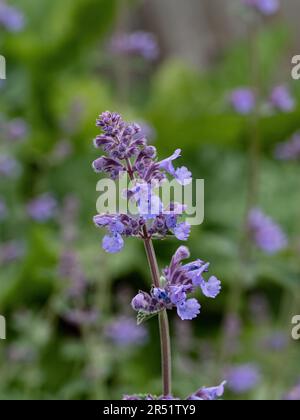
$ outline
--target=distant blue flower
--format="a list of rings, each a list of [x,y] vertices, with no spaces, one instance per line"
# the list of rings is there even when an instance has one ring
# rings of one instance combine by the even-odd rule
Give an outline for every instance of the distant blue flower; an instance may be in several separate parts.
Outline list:
[[[5,220],[5,217],[6,219],[8,213],[6,204],[1,198],[0,201],[0,222],[4,220]]]
[[[57,202],[53,196],[48,193],[46,193],[32,200],[27,206],[27,212],[30,217],[34,220],[38,222],[46,222],[54,217],[57,209]]]
[[[79,298],[87,291],[88,283],[86,277],[83,271],[77,255],[74,251],[69,249],[64,251],[60,257],[59,266],[59,274],[64,280],[68,280],[69,286],[67,293],[70,297],[75,298]]]
[[[247,115],[249,114],[254,110],[256,101],[254,92],[251,89],[247,88],[241,88],[234,90],[231,94],[231,96],[230,101],[232,106],[236,112],[243,115]]]
[[[280,1],[278,0],[243,0],[244,3],[248,6],[253,8],[257,11],[264,15],[269,16],[274,14],[277,13],[280,7]]]
[[[275,351],[279,352],[282,351],[287,348],[289,340],[288,334],[285,333],[281,331],[275,331],[264,339],[262,345],[263,343],[263,347],[271,351]]]
[[[124,55],[141,57],[148,61],[153,61],[157,59],[159,55],[159,50],[158,46],[157,41],[154,35],[150,33],[142,31],[138,31],[128,34],[124,34],[116,35],[111,39],[110,44],[110,49],[113,54],[120,55]]]
[[[7,5],[4,1],[0,1],[0,26],[2,26],[7,30],[13,32],[18,32],[22,30],[24,26],[25,22],[24,16],[21,11],[14,7]]]
[[[223,351],[226,356],[231,356],[237,354],[239,351],[241,346],[240,339],[242,328],[242,323],[241,318],[233,311],[228,313],[225,317],[223,329],[224,334],[223,347]]]
[[[295,133],[297,134],[293,135],[291,139],[285,142],[278,144],[276,148],[274,153],[275,157],[276,158],[280,160],[296,160],[300,159],[300,133]]]
[[[121,316],[108,323],[105,328],[105,336],[109,338],[115,345],[122,347],[133,345],[143,345],[147,341],[148,335],[147,331],[144,326],[139,326],[136,324],[136,320],[126,316]]]
[[[188,299],[177,304],[177,312],[179,317],[183,320],[191,320],[197,317],[197,316],[200,312],[201,307],[199,303],[196,299],[192,298],[193,299]]]
[[[5,128],[6,134],[9,140],[16,141],[20,141],[24,139],[27,136],[28,132],[28,125],[24,119],[20,118],[17,118],[13,119],[7,123]]]
[[[276,87],[275,87],[272,92],[270,98],[270,102],[273,107],[280,111],[285,112],[290,112],[294,110],[295,106],[295,101],[290,92],[286,86],[281,85]]]
[[[287,401],[296,401],[296,400],[300,401],[300,383],[295,386],[295,387],[288,391],[288,392],[284,397],[283,399]]]
[[[280,226],[275,223],[271,218],[266,215],[259,209],[253,209],[250,213],[248,217],[248,221],[249,231],[252,238],[258,247],[264,251],[269,254],[274,254],[286,248],[288,244],[287,238]]]
[[[18,176],[20,172],[20,166],[19,164],[14,158],[7,155],[0,155],[0,176],[3,176],[9,178],[14,178]]]
[[[227,378],[228,388],[233,392],[237,394],[241,394],[247,392],[251,390],[257,386],[261,379],[261,375],[259,370],[257,366],[252,364],[242,365],[233,367],[228,369],[226,377]]]

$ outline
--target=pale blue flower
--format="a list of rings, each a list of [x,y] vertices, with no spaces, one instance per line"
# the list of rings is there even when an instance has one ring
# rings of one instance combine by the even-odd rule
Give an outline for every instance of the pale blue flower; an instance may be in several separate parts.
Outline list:
[[[124,245],[124,241],[121,235],[117,233],[110,236],[111,235],[105,235],[102,242],[102,246],[104,250],[108,253],[113,253],[111,254],[117,253],[121,251]]]
[[[203,281],[200,285],[201,288],[204,295],[209,298],[216,298],[220,292],[221,290],[221,283],[215,276],[211,276],[207,282],[203,279]]]
[[[177,313],[179,317],[183,320],[191,320],[195,318],[200,313],[200,309],[201,307],[198,301],[194,298],[184,301],[180,302],[177,306]]]
[[[191,225],[190,224],[186,222],[182,222],[174,227],[174,233],[177,239],[182,240],[180,241],[185,241],[189,238],[191,229]]]

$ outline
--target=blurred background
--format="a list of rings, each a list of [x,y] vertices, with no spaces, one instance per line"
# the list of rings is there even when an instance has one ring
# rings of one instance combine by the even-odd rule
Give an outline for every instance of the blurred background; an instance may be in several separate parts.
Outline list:
[[[291,79],[291,57],[300,52],[299,24],[300,4],[293,0],[283,0],[273,11],[245,4],[242,0],[39,0],[0,0],[0,54],[5,57],[7,78],[0,83],[0,314],[6,317],[8,339],[0,341],[0,399],[120,399],[123,394],[142,392],[161,393],[159,337],[156,318],[138,327],[129,302],[139,289],[149,290],[150,280],[142,243],[129,238],[123,251],[115,256],[105,254],[101,247],[102,234],[92,223],[97,196],[96,185],[99,178],[92,170],[90,163],[100,155],[91,142],[98,132],[94,120],[105,110],[120,112],[129,120],[138,122],[162,158],[180,147],[183,152],[182,164],[192,169],[194,178],[205,178],[205,223],[193,229],[188,243],[193,259],[200,258],[211,263],[212,271],[222,282],[222,293],[215,301],[201,298],[202,312],[195,322],[180,321],[174,312],[171,317],[174,376],[174,395],[184,398],[202,385],[213,386],[227,379],[225,399],[300,399],[299,342],[291,339],[292,317],[300,311],[300,139],[300,83]],[[177,239],[155,243],[161,268],[166,266],[178,244]]]

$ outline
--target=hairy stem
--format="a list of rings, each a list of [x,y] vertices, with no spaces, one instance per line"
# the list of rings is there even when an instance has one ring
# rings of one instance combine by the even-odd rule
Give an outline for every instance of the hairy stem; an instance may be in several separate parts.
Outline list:
[[[166,396],[171,395],[171,381],[172,383],[171,374],[171,349],[170,340],[169,325],[167,312],[168,311],[164,310],[159,313],[159,325],[160,335],[161,355],[162,377],[163,391],[163,395]],[[153,283],[155,287],[160,287],[160,279],[159,270],[156,257],[155,252],[151,238],[144,239],[145,248],[147,256],[152,277]]]
[[[160,340],[161,344],[161,360],[162,372],[163,394],[164,396],[168,396],[172,394],[172,381],[171,358],[171,354],[170,337],[168,315],[166,309],[165,311],[160,312],[159,315]]]

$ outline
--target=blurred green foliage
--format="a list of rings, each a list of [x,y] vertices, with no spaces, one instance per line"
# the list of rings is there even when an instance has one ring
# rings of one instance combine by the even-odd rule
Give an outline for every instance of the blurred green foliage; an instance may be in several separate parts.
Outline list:
[[[97,177],[90,168],[96,154],[91,141],[95,134],[94,119],[105,109],[117,110],[130,119],[143,120],[154,126],[157,135],[155,142],[161,157],[179,147],[183,150],[184,165],[191,167],[194,177],[206,180],[205,224],[194,229],[189,244],[193,256],[210,261],[217,276],[223,281],[223,294],[214,302],[203,300],[202,316],[194,323],[191,349],[186,352],[180,349],[175,316],[172,320],[174,356],[174,394],[184,397],[201,385],[210,385],[223,379],[225,364],[253,361],[261,366],[264,378],[248,398],[280,398],[300,377],[298,366],[299,346],[289,339],[291,315],[299,308],[299,264],[300,210],[299,165],[274,161],[272,152],[276,143],[287,138],[300,127],[300,108],[289,114],[264,115],[259,120],[262,151],[260,194],[260,206],[283,226],[290,239],[290,248],[279,256],[269,257],[255,250],[249,261],[241,261],[240,252],[246,205],[249,129],[249,118],[236,115],[228,106],[228,95],[233,88],[250,84],[249,69],[251,65],[247,40],[242,40],[230,49],[209,72],[198,73],[183,62],[166,59],[150,71],[152,80],[139,80],[139,92],[128,99],[128,103],[121,102],[115,82],[114,68],[107,56],[106,42],[115,25],[119,2],[115,0],[18,0],[18,6],[26,16],[26,29],[20,34],[0,33],[0,51],[8,61],[8,77],[0,97],[1,112],[6,118],[23,117],[30,127],[27,140],[17,145],[10,144],[1,136],[0,152],[14,155],[21,162],[22,174],[18,179],[9,181],[0,178],[0,195],[6,197],[11,217],[0,225],[2,243],[14,239],[23,240],[26,254],[19,262],[0,266],[0,311],[8,320],[8,339],[0,344],[0,398],[63,398],[109,398],[118,399],[122,394],[138,392],[160,393],[159,347],[156,319],[149,320],[150,340],[143,348],[120,349],[109,342],[103,333],[106,323],[121,311],[116,296],[125,287],[130,288],[127,306],[137,289],[149,287],[149,275],[141,243],[129,239],[123,252],[115,257],[105,255],[100,247],[101,235],[90,222],[95,211]],[[100,322],[91,328],[73,328],[61,316],[66,306],[66,281],[59,274],[59,262],[66,245],[63,240],[61,217],[66,196],[76,196],[80,206],[75,222],[76,240],[67,246],[77,255],[92,290],[92,303],[100,312]],[[263,94],[267,95],[280,74],[282,54],[291,41],[285,26],[263,28],[256,39]],[[30,221],[26,213],[26,205],[33,196],[51,191],[60,202],[60,218],[44,225]],[[238,310],[243,322],[240,353],[224,358],[224,316]],[[249,308],[249,300],[258,294],[265,296],[270,306],[269,320],[258,326]],[[260,340],[276,330],[283,330],[289,343],[283,352],[261,351]],[[178,244],[174,239],[156,244],[159,262],[164,268]],[[64,139],[71,145],[71,153],[62,160],[54,153]],[[299,102],[300,89],[295,82],[293,91]],[[130,81],[134,92],[136,80],[133,76]],[[284,79],[290,77],[287,70]]]

